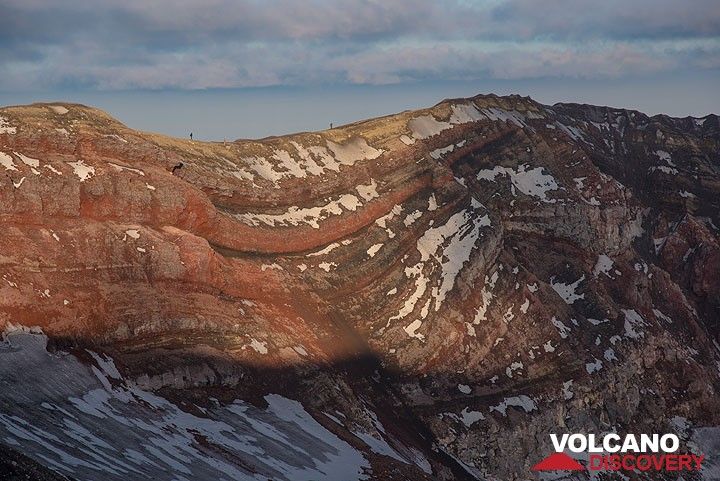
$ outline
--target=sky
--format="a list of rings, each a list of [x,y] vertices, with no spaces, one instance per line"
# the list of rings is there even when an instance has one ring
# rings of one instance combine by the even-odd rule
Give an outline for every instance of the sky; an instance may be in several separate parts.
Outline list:
[[[566,101],[635,108],[650,114],[663,113],[679,116],[720,113],[720,0],[607,0],[600,2],[573,0],[232,0],[62,0],[0,0],[0,105],[59,100],[85,103],[102,108],[133,128],[208,139],[252,138],[327,127],[365,118],[431,105],[443,99],[488,93],[529,95],[544,104]]]

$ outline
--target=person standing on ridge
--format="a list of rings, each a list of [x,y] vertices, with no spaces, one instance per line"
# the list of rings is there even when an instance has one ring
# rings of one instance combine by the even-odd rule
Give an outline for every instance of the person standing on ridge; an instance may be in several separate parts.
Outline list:
[[[194,133],[190,132],[190,140],[194,139],[193,138],[193,134]]]

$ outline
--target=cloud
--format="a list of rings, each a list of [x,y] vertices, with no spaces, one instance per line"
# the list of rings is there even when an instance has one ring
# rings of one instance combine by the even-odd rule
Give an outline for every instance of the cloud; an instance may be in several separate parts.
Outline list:
[[[532,0],[507,0],[492,9],[493,17],[505,27],[517,29],[525,39],[540,36],[558,39],[575,39],[600,38],[620,40],[643,39],[716,38],[720,35],[720,6],[716,0],[696,0],[688,1],[666,0],[643,0],[639,1],[607,0],[592,3],[569,0],[544,0],[541,5]]]
[[[411,2],[395,0],[172,0],[108,0],[88,3],[84,0],[0,0],[0,89],[8,91],[62,87],[101,89],[168,88],[192,89],[278,85],[349,84],[378,84],[437,79],[460,79],[558,77],[598,78],[693,69],[716,69],[720,55],[720,10],[716,0],[695,0],[691,6],[680,0],[604,1],[592,5],[570,0],[546,0],[541,4],[528,0],[449,1],[415,0]]]

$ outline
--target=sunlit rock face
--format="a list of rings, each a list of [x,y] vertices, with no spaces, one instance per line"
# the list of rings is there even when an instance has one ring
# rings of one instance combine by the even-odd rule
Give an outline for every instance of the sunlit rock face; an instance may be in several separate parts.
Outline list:
[[[0,459],[13,469],[47,479],[527,479],[530,467],[551,451],[550,432],[677,432],[689,447],[698,446],[698,429],[719,426],[720,248],[720,127],[717,116],[678,119],[623,110],[572,104],[542,105],[527,98],[479,96],[323,131],[250,141],[212,143],[182,140],[131,130],[98,110],[78,105],[41,104],[0,109],[0,328],[5,333],[0,348]]]

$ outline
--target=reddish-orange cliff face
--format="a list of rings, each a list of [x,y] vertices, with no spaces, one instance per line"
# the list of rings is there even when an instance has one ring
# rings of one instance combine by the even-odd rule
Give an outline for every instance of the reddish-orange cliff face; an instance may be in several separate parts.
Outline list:
[[[364,121],[321,132],[226,143],[187,141],[131,130],[100,111],[77,104],[40,104],[0,109],[0,329],[38,325],[58,350],[86,348],[112,356],[124,379],[183,406],[259,399],[276,392],[300,400],[314,415],[342,413],[323,425],[366,454],[370,478],[394,479],[392,472],[429,479],[469,478],[515,479],[541,458],[558,423],[599,432],[611,425],[628,429],[640,422],[665,432],[675,416],[699,425],[717,425],[720,262],[720,128],[717,117],[675,119],[615,109],[565,104],[548,107],[520,97],[482,96],[442,102],[432,108]],[[403,455],[395,458],[372,444],[386,442]],[[423,463],[406,453],[423,453]]]

